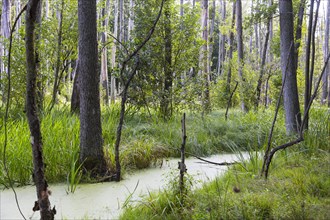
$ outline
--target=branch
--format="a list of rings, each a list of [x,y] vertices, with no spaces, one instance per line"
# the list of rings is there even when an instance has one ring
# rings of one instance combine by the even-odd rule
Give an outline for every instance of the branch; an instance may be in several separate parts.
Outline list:
[[[14,194],[17,207],[23,219],[26,220],[26,219],[20,208],[19,202],[18,201],[17,194],[14,188],[13,183],[11,179],[9,174],[9,170],[7,166],[6,149],[7,149],[8,137],[8,130],[7,125],[9,114],[10,99],[11,93],[11,54],[12,48],[13,34],[17,25],[17,23],[19,19],[23,13],[27,8],[27,4],[26,4],[19,13],[16,18],[10,33],[10,42],[8,52],[8,56],[7,77],[8,81],[7,94],[7,99],[4,122],[5,136],[4,144],[3,157],[3,164],[5,172],[9,182],[10,187],[12,190]]]
[[[321,73],[315,86],[313,94],[310,100],[304,113],[303,120],[301,124],[299,135],[299,137],[295,140],[282,145],[272,149],[269,154],[268,158],[267,159],[265,174],[265,178],[267,179],[269,170],[269,167],[272,159],[274,155],[278,150],[282,150],[301,142],[302,141],[304,140],[304,136],[303,138],[304,132],[304,125],[306,122],[307,116],[308,114],[314,99],[315,99],[317,94],[318,88],[320,84],[322,78],[325,72],[327,66],[329,62],[330,56],[330,52],[327,57],[326,61],[324,65]]]
[[[287,58],[287,60],[285,70],[284,78],[282,82],[281,89],[277,103],[274,117],[269,135],[268,140],[267,146],[264,157],[264,160],[261,172],[261,177],[263,174],[266,166],[266,162],[269,156],[269,152],[271,148],[271,142],[273,134],[273,132],[277,118],[278,113],[281,101],[281,98],[283,94],[286,77],[288,68],[289,58],[290,53],[288,53]],[[289,49],[290,51],[293,45],[293,42],[292,42]]]

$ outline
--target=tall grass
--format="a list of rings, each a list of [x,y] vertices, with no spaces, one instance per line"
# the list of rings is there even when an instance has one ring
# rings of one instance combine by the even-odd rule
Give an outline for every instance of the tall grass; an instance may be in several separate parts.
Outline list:
[[[284,151],[278,153],[272,164],[272,174],[267,182],[259,177],[262,159],[261,155],[254,146],[259,146],[259,138],[254,138],[254,144],[250,141],[250,159],[234,166],[223,176],[209,183],[205,183],[203,187],[192,192],[189,197],[189,201],[185,207],[173,206],[168,213],[161,210],[167,204],[174,204],[175,198],[170,196],[172,191],[167,190],[158,194],[152,194],[138,205],[129,205],[121,217],[121,219],[137,219],[133,216],[139,216],[140,219],[174,219],[178,217],[182,219],[329,219],[330,215],[330,191],[329,166],[330,162],[329,135],[329,120],[324,120],[329,117],[326,109],[314,109],[311,114],[310,127],[309,131],[305,136],[305,141]],[[268,125],[266,112],[261,116],[257,116],[250,113],[244,116],[236,116],[238,121],[249,125],[252,134],[247,136],[248,141],[253,134],[262,136],[268,133],[262,128]],[[283,125],[283,130],[276,129],[273,145],[280,144],[287,139]],[[239,148],[233,139],[232,149],[239,154]]]
[[[238,110],[232,110],[226,122],[224,115],[224,110],[219,110],[203,117],[192,112],[188,112],[186,121],[187,137],[186,152],[201,156],[225,152],[230,152],[234,149],[245,150],[253,149],[257,150],[263,147],[269,130],[272,112],[268,110],[257,114],[253,113],[244,114]],[[124,169],[140,169],[161,163],[161,158],[172,156],[179,156],[179,150],[181,143],[181,114],[174,115],[172,119],[164,121],[152,113],[151,118],[148,112],[141,111],[137,112],[128,111],[125,118],[121,146],[121,161]],[[41,115],[41,126],[44,149],[44,157],[46,165],[46,177],[49,182],[66,182],[67,177],[72,171],[72,155],[79,151],[79,117],[70,113],[69,108],[54,108],[52,112]],[[29,141],[29,130],[25,117],[16,113],[9,122],[9,139],[7,153],[9,170],[14,181],[20,186],[31,183],[32,165],[31,147]],[[102,108],[102,124],[105,152],[110,170],[114,168],[114,144],[120,109],[118,105]],[[3,173],[2,163],[0,169],[0,183],[6,183]],[[4,137],[1,128],[0,140],[3,144]],[[278,130],[276,134],[280,136],[286,134]],[[279,121],[279,127],[284,121]]]

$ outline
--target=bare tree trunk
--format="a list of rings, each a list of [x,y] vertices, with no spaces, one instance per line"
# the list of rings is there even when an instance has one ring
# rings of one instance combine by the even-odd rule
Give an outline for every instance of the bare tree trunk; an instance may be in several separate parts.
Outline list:
[[[213,53],[214,37],[215,18],[215,9],[216,7],[215,0],[212,1],[212,6],[210,12],[210,20],[209,37],[209,50],[208,62],[209,68],[208,66],[209,71],[209,75],[210,81],[212,80],[211,77],[212,57]]]
[[[114,70],[116,67],[116,51],[117,47],[115,41],[115,39],[111,50],[111,65],[112,71],[111,75],[110,96],[111,103],[115,103],[116,89],[116,79],[114,75]],[[120,0],[115,0],[114,3],[114,30],[113,35],[116,37],[118,37],[118,19],[119,15],[118,6],[119,3],[117,2]]]
[[[264,44],[263,51],[262,60],[261,65],[260,72],[257,84],[256,93],[257,91],[255,105],[255,111],[256,109],[257,111],[260,100],[261,88],[263,75],[264,75],[267,51],[269,38],[270,28],[270,19],[268,19],[267,26],[267,31]]]
[[[326,103],[328,99],[328,105],[330,108],[330,95],[328,86],[329,82],[328,79],[330,75],[330,66],[328,63],[325,74],[323,75],[322,82],[322,89],[321,104],[326,104]],[[326,19],[325,36],[324,41],[324,59],[325,61],[329,53],[329,44],[330,26],[330,2],[329,0],[327,4]]]
[[[165,120],[171,117],[172,111],[172,85],[173,81],[172,64],[172,45],[171,20],[170,1],[166,1],[164,8],[164,16],[165,22],[164,20],[165,30],[165,43],[164,72],[164,76],[165,74],[163,97],[162,95],[160,106],[161,114],[164,118]]]
[[[43,160],[42,145],[42,137],[40,127],[40,122],[37,113],[38,112],[36,102],[36,90],[37,72],[36,61],[37,63],[35,40],[35,31],[39,9],[41,4],[41,0],[29,0],[27,7],[26,16],[25,33],[26,31],[25,40],[26,54],[27,74],[26,109],[26,113],[28,120],[31,135],[31,139],[34,169],[33,170],[33,179],[36,185],[38,201],[35,204],[34,210],[40,210],[41,219],[49,220],[50,219],[54,219],[55,212],[55,208],[51,209],[49,198],[49,194],[48,185],[45,178],[45,166]]]
[[[64,0],[62,0],[61,3],[61,8],[59,12],[58,10],[58,33],[57,50],[56,63],[55,68],[54,79],[53,92],[52,96],[52,100],[50,108],[51,110],[57,101],[57,95],[60,82],[59,75],[61,64],[62,43],[62,35],[63,29],[62,31],[63,23],[63,16],[64,4]]]
[[[97,33],[96,12],[96,0],[78,0],[78,19],[79,41],[79,78],[80,88],[84,88],[79,90],[80,94],[80,160],[87,172],[90,172],[91,177],[102,176],[106,174],[107,169],[104,157],[101,121],[100,99],[99,92],[99,74],[97,66],[98,64]]]
[[[299,53],[299,49],[301,42],[300,44],[302,34],[302,30],[303,20],[304,12],[306,1],[307,0],[301,0],[300,2],[298,15],[297,18],[297,25],[295,37],[296,41],[295,50],[295,67],[297,71],[298,65]]]
[[[297,84],[296,71],[294,60],[294,47],[290,46],[294,44],[293,29],[293,15],[292,0],[279,0],[280,22],[280,36],[281,46],[280,44],[281,52],[281,59],[282,79],[284,79],[286,73],[286,80],[284,86],[284,94],[283,92],[284,100],[285,118],[286,130],[288,134],[293,133],[298,133],[301,122],[301,117],[299,103]],[[288,66],[288,71],[286,71],[286,65],[287,59],[289,59]]]
[[[134,0],[130,0],[129,11],[130,15],[129,13],[128,28],[128,39],[130,42],[131,38],[131,32],[133,31],[134,27],[134,7],[135,3]]]
[[[236,13],[237,15],[236,20],[237,30],[236,28],[237,33],[237,37],[238,55],[238,70],[239,76],[242,82],[244,81],[243,72],[244,63],[243,44],[243,37],[242,18],[242,7],[241,0],[236,0]],[[244,101],[244,95],[242,91],[241,93],[241,107],[243,111],[247,111],[247,108]]]
[[[202,102],[203,107],[203,111],[208,112],[210,111],[211,107],[210,103],[209,88],[209,82],[210,80],[208,58],[208,42],[209,38],[208,33],[208,0],[203,0],[202,5],[202,38],[204,42],[203,43],[201,50],[202,74],[201,72],[201,74],[203,81]]]
[[[219,44],[218,59],[217,70],[217,74],[218,76],[222,75],[223,71],[223,63],[224,65],[226,51],[225,50],[225,43],[226,35],[220,31],[219,32]],[[220,0],[221,8],[220,6],[221,22],[220,22],[222,25],[226,23],[226,0]]]
[[[109,85],[108,74],[107,55],[107,46],[105,45],[107,41],[108,18],[109,14],[110,0],[107,0],[104,8],[102,8],[102,15],[103,19],[104,19],[102,23],[103,29],[104,30],[101,34],[102,49],[101,60],[101,81],[103,88],[105,92],[104,101],[105,105],[109,106]]]
[[[6,56],[7,55],[7,51],[6,46],[4,41],[5,39],[9,39],[10,35],[10,21],[11,7],[10,0],[4,0],[2,1],[1,26],[1,30],[0,37],[2,37],[0,44],[0,81],[4,76],[2,75],[6,75],[6,67],[2,59],[2,57]],[[1,88],[1,83],[0,86],[0,91],[3,101],[5,98],[3,88]]]
[[[229,62],[229,66],[227,76],[226,94],[230,95],[230,89],[232,68],[233,49],[234,45],[234,30],[236,15],[236,11],[235,2],[233,2],[233,6],[232,19],[231,29],[229,39],[229,52],[228,56]]]
[[[71,100],[71,112],[74,113],[80,113],[80,109],[79,86],[79,55],[78,53],[78,58],[76,61],[76,65],[74,69],[73,76],[73,86]]]

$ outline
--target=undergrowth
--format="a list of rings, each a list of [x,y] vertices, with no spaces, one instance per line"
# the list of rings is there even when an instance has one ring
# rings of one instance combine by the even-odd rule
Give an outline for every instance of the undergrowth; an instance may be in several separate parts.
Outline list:
[[[329,116],[327,110],[312,110],[309,131],[305,136],[305,141],[284,151],[278,152],[272,161],[269,180],[259,177],[262,164],[262,154],[251,150],[249,159],[231,167],[225,175],[217,178],[212,182],[204,183],[202,187],[187,194],[185,206],[177,203],[177,196],[172,189],[167,189],[163,192],[151,194],[146,198],[138,203],[128,205],[120,219],[221,219],[330,219],[330,172],[329,167],[330,163],[329,134]],[[285,143],[290,138],[280,135],[281,133],[276,131],[273,146]]]
[[[188,112],[186,120],[188,137],[186,147],[186,152],[201,156],[225,152],[231,152],[235,149],[242,150],[252,149],[256,150],[261,148],[265,142],[270,124],[269,120],[272,116],[272,111],[268,110],[261,112],[244,114],[238,110],[231,110],[228,121],[224,118],[224,110],[219,110],[203,117],[199,114]],[[145,168],[154,165],[159,165],[164,157],[179,156],[179,150],[181,143],[181,115],[177,114],[166,122],[153,115],[143,111],[136,112],[128,111],[125,118],[121,146],[121,162],[124,172],[128,170]],[[43,149],[46,168],[46,177],[49,183],[60,182],[65,182],[70,178],[75,177],[78,172],[77,158],[73,156],[79,154],[79,117],[70,113],[69,109],[65,107],[61,109],[55,108],[49,113],[41,114],[41,128],[43,139]],[[8,145],[6,155],[11,178],[17,186],[30,184],[32,179],[32,157],[28,125],[24,114],[14,113],[8,123]],[[114,144],[119,116],[119,105],[102,109],[102,124],[105,154],[110,171],[114,169]],[[0,185],[7,186],[7,180],[3,172],[3,164],[0,164]],[[0,129],[0,143],[4,141],[3,125]],[[282,126],[284,121],[280,121],[278,126]],[[2,156],[3,145],[1,144],[0,149]],[[281,136],[280,130],[276,135]],[[77,181],[69,179],[71,183]]]

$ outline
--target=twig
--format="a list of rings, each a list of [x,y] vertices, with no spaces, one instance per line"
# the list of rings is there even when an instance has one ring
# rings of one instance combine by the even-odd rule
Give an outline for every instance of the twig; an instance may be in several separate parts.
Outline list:
[[[9,182],[10,187],[12,190],[14,194],[17,207],[23,219],[26,220],[25,216],[22,212],[18,201],[17,194],[14,188],[13,183],[9,174],[9,170],[7,166],[7,162],[6,153],[8,138],[8,130],[7,125],[9,114],[10,99],[11,93],[11,54],[12,48],[13,34],[15,30],[17,23],[19,19],[23,13],[27,8],[27,4],[26,4],[17,16],[15,20],[12,28],[10,34],[10,42],[8,52],[8,57],[7,76],[8,82],[6,106],[4,122],[5,136],[4,144],[3,157],[3,164],[5,172]]]

